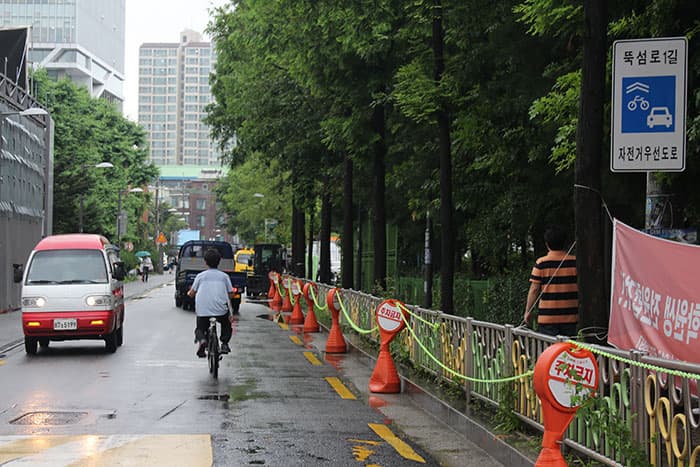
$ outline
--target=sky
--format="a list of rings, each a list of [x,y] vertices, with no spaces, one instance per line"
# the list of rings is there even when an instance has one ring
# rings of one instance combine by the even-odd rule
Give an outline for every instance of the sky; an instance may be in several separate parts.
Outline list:
[[[204,31],[209,21],[208,9],[214,6],[220,6],[225,4],[227,0],[126,0],[125,52],[124,115],[135,122],[138,116],[138,54],[140,45],[146,42],[178,42],[180,32],[185,29],[191,29],[202,33],[208,39]]]

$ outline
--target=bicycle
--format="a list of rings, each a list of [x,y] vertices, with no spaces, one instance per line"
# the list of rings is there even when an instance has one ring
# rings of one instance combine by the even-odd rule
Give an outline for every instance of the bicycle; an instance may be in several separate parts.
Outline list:
[[[214,316],[209,319],[210,325],[207,334],[207,354],[209,370],[210,374],[212,374],[213,378],[218,378],[219,363],[222,357],[220,351],[220,347],[217,326],[217,320]]]

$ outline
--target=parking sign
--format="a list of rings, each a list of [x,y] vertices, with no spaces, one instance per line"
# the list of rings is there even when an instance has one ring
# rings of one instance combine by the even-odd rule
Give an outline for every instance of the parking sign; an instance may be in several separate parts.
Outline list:
[[[683,38],[661,38],[653,39],[616,41],[613,46],[611,170],[615,172],[683,171],[685,167],[685,133],[687,54],[687,40]]]

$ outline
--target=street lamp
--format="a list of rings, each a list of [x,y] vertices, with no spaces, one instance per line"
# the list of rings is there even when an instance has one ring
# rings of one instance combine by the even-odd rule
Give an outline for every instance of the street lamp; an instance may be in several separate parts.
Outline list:
[[[83,223],[84,201],[84,190],[80,190],[80,197],[79,220],[79,232],[83,234]],[[114,168],[113,164],[109,162],[101,162],[93,166],[96,168]],[[91,164],[82,164],[81,167],[83,173]]]
[[[11,115],[28,116],[44,116],[49,114],[45,109],[37,107],[31,107],[20,111],[12,111],[0,112],[0,117],[13,116]]]
[[[142,188],[137,187],[129,189],[122,190],[118,190],[118,202],[117,225],[117,246],[121,249],[121,238],[123,226],[125,231],[126,223],[122,224],[122,195],[130,193],[138,193],[143,192]]]

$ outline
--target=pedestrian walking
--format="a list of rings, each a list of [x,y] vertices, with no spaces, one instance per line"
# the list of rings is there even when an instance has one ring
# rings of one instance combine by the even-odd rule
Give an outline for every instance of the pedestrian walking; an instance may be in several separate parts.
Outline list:
[[[145,256],[142,261],[141,265],[142,269],[142,279],[143,283],[148,281],[149,273],[152,269],[153,268],[153,264],[151,259],[150,256]]]
[[[548,250],[547,255],[537,259],[530,276],[530,287],[527,298],[524,320],[529,325],[533,315],[533,311],[539,298],[539,304],[537,318],[537,332],[549,335],[575,336],[578,322],[578,295],[576,261],[576,257],[570,254],[570,249],[566,252],[566,234],[562,228],[557,226],[546,229],[544,236],[545,243]]]

